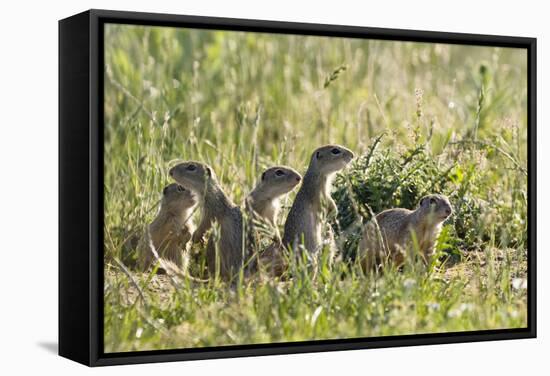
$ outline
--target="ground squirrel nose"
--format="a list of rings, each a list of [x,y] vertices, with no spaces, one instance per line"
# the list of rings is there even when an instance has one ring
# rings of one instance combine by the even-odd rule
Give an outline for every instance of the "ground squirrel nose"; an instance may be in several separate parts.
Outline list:
[[[297,182],[301,181],[301,177],[299,176],[297,176],[296,179],[296,181],[299,181]]]
[[[446,208],[445,212],[448,217],[452,212],[453,211],[449,208]]]

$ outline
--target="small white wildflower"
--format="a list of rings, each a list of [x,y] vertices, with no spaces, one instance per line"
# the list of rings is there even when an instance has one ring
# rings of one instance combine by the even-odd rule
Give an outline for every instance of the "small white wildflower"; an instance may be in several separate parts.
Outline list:
[[[409,289],[416,285],[416,281],[413,279],[412,278],[408,278],[403,282],[403,286],[407,289]]]
[[[457,318],[461,316],[462,315],[462,311],[459,309],[453,309],[448,312],[448,316],[451,318]]]
[[[474,305],[470,303],[462,303],[459,308],[462,312],[471,311],[473,311],[474,307]]]
[[[512,280],[512,285],[513,289],[518,290],[522,290],[527,289],[527,279],[523,278],[515,278],[513,279]]]
[[[474,305],[470,303],[461,303],[459,307],[449,311],[448,316],[452,318],[457,318],[461,316],[465,312],[469,311],[473,311],[474,307]]]
[[[136,331],[136,335],[135,333],[136,338],[138,338],[138,340],[141,336],[143,332],[143,328],[139,327],[138,327]]]
[[[160,94],[160,90],[152,86],[149,89],[149,93],[152,99],[153,98],[157,98]]]
[[[432,302],[427,304],[428,309],[432,311],[438,311],[440,308],[440,304],[438,303]]]
[[[452,101],[451,100],[448,104],[448,108],[450,109],[454,109],[455,107],[455,103]]]

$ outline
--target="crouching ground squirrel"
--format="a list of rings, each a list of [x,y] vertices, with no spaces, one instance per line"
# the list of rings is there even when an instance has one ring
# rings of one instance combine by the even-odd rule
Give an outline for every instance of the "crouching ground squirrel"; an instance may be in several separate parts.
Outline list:
[[[201,202],[202,216],[200,223],[192,237],[193,243],[202,242],[205,234],[215,222],[219,225],[220,235],[217,244],[211,238],[208,244],[206,254],[207,267],[211,274],[216,274],[219,270],[219,275],[225,280],[230,280],[239,272],[243,265],[244,256],[243,241],[243,220],[240,208],[231,202],[222,189],[212,168],[204,163],[193,161],[188,161],[177,165],[170,169],[169,174],[176,182],[191,190],[198,195]],[[219,253],[219,257],[216,256],[216,248]],[[219,265],[216,263],[219,258]]]
[[[287,248],[293,249],[302,244],[310,255],[315,255],[322,247],[322,218],[326,208],[329,214],[337,215],[337,207],[330,195],[333,177],[335,173],[347,166],[354,157],[353,152],[343,146],[335,145],[325,145],[315,150],[312,155],[300,189],[298,192],[285,223],[282,245]]]
[[[386,210],[380,213],[364,227],[362,238],[359,245],[359,253],[362,266],[367,270],[379,265],[386,260],[391,261],[397,266],[402,265],[408,252],[417,247],[426,263],[432,254],[443,223],[452,213],[452,207],[446,195],[432,194],[422,198],[416,210],[411,210],[400,208]]]
[[[158,257],[167,260],[172,263],[181,268],[185,267],[184,263],[186,243],[191,239],[191,234],[194,228],[190,219],[193,210],[198,201],[197,197],[190,190],[185,188],[178,184],[172,183],[164,188],[159,211],[156,217],[148,227],[146,233],[139,246],[139,263],[143,271],[147,269],[156,259],[151,248],[154,247]]]
[[[269,237],[275,243],[280,244],[280,237],[277,222],[278,215],[280,208],[280,199],[295,188],[301,180],[301,175],[292,168],[284,166],[276,166],[268,169],[263,172],[260,180],[252,191],[247,197],[245,203],[247,213],[249,217],[247,228],[248,238],[248,242],[247,246],[250,251],[257,254],[252,254],[249,256],[254,256],[258,255],[257,251],[262,249],[261,239]],[[277,255],[264,252],[259,262],[273,262],[272,258]],[[255,259],[251,261],[249,271],[255,270],[257,266],[256,261],[259,261]]]

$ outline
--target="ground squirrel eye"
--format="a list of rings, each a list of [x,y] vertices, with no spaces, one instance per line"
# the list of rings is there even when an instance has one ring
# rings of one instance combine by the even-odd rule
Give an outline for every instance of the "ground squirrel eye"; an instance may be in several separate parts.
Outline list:
[[[337,148],[333,148],[331,151],[332,154],[337,155],[341,153],[341,151]]]
[[[184,187],[180,186],[177,186],[177,190],[180,192],[184,192],[185,191]]]
[[[186,168],[188,171],[192,171],[196,170],[196,166],[194,165],[190,165]]]
[[[281,170],[276,170],[275,174],[277,175],[275,176],[283,176],[284,174],[285,173]]]

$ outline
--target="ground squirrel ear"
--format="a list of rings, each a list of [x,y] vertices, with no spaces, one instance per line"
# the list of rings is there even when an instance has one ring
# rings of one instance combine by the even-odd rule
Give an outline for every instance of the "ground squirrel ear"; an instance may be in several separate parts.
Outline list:
[[[316,158],[319,159],[321,158],[321,154],[318,150],[316,153]]]
[[[210,167],[206,167],[206,174],[210,177],[212,176],[212,172]]]
[[[163,195],[166,195],[168,191],[168,186],[166,186],[163,190]]]
[[[265,180],[266,174],[266,172],[264,172],[263,174],[262,172],[261,179],[262,181]]]
[[[426,197],[424,197],[420,200],[419,207],[423,206],[424,203],[426,199]]]

